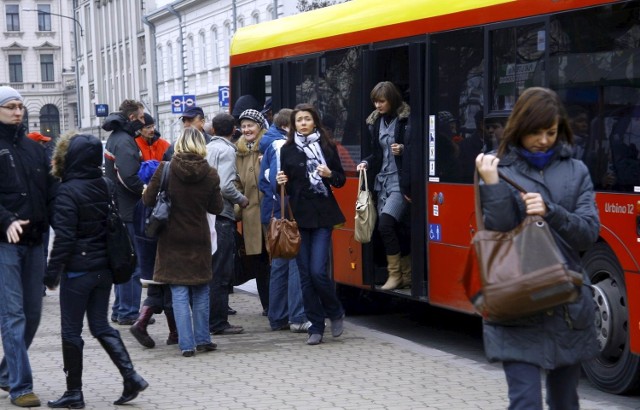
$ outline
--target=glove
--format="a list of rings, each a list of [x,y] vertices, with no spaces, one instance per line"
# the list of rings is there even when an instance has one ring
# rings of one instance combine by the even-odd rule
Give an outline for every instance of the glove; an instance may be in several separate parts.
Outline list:
[[[58,274],[50,274],[48,271],[43,278],[43,282],[46,287],[51,290],[56,289],[60,282],[60,275]]]

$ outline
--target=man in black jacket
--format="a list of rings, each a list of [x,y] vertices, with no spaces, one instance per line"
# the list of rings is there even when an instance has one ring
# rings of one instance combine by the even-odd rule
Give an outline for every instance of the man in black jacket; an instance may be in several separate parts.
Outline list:
[[[0,90],[0,176],[0,263],[0,315],[3,348],[6,355],[0,364],[0,389],[8,391],[13,404],[20,407],[34,407],[40,405],[40,400],[33,392],[33,378],[27,351],[34,337],[40,321],[42,305],[42,291],[45,260],[42,237],[49,228],[49,208],[55,194],[56,182],[49,173],[50,166],[43,147],[26,137],[25,128],[22,122],[25,109],[22,96],[11,87],[3,86]]]
[[[112,131],[107,140],[104,154],[105,158],[105,175],[116,184],[116,191],[117,205],[123,221],[125,222],[132,239],[134,236],[134,227],[133,222],[134,208],[141,197],[144,185],[142,181],[138,176],[141,160],[141,153],[135,141],[136,133],[144,126],[144,108],[142,103],[132,100],[124,100],[119,107],[120,111],[109,115],[105,120],[102,128],[107,131]],[[115,286],[115,300],[112,310],[111,320],[121,325],[131,326],[138,317],[140,305],[142,288],[140,281],[140,272],[137,268],[129,282]]]

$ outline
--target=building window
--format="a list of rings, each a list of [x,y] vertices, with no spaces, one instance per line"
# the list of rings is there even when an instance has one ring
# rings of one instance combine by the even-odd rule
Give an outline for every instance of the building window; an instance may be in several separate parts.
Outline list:
[[[37,4],[38,16],[38,31],[51,31],[51,6],[47,4]]]
[[[252,17],[253,21],[252,24],[259,24],[260,22],[260,18],[259,13],[258,11],[254,11],[253,15],[252,13]]]
[[[212,31],[212,36],[211,40],[212,48],[212,62],[211,60],[212,67],[217,67],[218,63],[218,34],[216,29],[214,28]]]
[[[199,40],[200,55],[200,71],[205,71],[207,68],[207,58],[206,51],[207,53],[206,40],[206,36],[204,31],[203,31],[199,33],[200,41]]]
[[[19,9],[19,5],[9,4],[11,5],[6,5],[6,17],[7,31],[20,31]]]
[[[53,54],[44,54],[40,56],[41,72],[42,82],[54,82],[54,75]]]
[[[9,55],[9,81],[12,83],[19,83],[23,82],[22,63],[22,55]]]

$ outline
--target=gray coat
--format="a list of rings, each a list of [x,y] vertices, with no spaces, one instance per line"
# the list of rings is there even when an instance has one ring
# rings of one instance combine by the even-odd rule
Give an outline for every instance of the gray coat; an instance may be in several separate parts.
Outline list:
[[[589,289],[584,285],[577,302],[563,305],[539,314],[505,323],[483,323],[485,352],[490,361],[514,361],[531,363],[545,369],[552,369],[573,364],[592,358],[598,352],[594,322],[595,310]],[[557,243],[573,270],[582,271],[579,254],[592,246],[598,238],[600,224],[592,184],[588,170],[582,162],[571,158],[571,148],[564,145],[556,148],[559,154],[541,171],[532,167],[512,149],[500,160],[499,171],[516,182],[529,192],[538,192],[543,196],[548,210],[545,219],[553,230],[562,240]],[[501,231],[510,231],[526,217],[525,206],[518,191],[502,181],[495,185],[481,185],[480,194],[486,229]]]

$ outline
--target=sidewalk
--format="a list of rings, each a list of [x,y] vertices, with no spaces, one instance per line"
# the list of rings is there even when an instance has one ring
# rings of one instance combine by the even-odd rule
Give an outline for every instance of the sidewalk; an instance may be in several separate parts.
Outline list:
[[[248,284],[249,292],[237,289],[230,297],[230,304],[239,314],[229,317],[232,324],[244,326],[245,334],[213,337],[213,341],[218,344],[218,351],[198,354],[190,359],[182,357],[177,346],[166,346],[164,342],[168,333],[164,315],[155,316],[158,322],[148,328],[156,343],[155,349],[146,349],[139,345],[125,327],[118,326],[137,370],[151,386],[125,408],[132,409],[422,409],[503,409],[507,408],[506,387],[501,368],[456,356],[349,323],[347,316],[344,334],[339,338],[331,338],[330,331],[325,332],[324,343],[318,346],[306,346],[306,334],[295,334],[288,331],[271,331],[258,299]],[[58,292],[49,292],[44,301],[43,319],[30,352],[35,390],[46,408],[46,401],[56,399],[65,391],[65,384],[60,346]],[[91,337],[85,323],[84,374],[84,395],[88,409],[106,409],[123,408],[111,404],[123,391],[120,375],[96,340]],[[582,400],[582,409],[601,409],[603,404]],[[15,409],[3,393],[0,397],[0,408]]]

